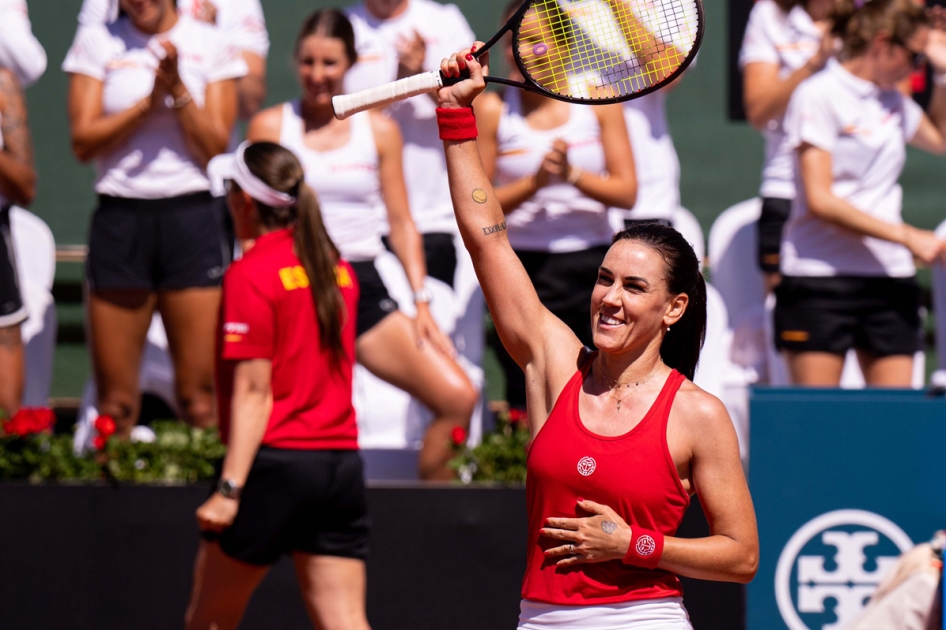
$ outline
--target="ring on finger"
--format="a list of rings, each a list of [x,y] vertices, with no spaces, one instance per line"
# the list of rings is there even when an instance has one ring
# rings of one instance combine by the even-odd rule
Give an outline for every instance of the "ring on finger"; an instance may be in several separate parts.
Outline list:
[[[575,547],[573,544],[569,544],[569,553],[571,554],[575,554]]]

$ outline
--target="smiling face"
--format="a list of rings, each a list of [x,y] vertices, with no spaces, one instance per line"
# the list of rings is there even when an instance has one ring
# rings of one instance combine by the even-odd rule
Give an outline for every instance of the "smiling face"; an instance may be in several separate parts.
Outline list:
[[[620,240],[610,248],[601,266],[591,301],[591,314],[594,345],[603,352],[617,354],[640,350],[652,344],[660,345],[667,328],[677,322],[685,311],[688,300],[686,294],[674,295],[668,292],[666,277],[666,263],[656,250],[638,241]]]
[[[353,63],[348,57],[344,40],[339,38],[329,37],[317,33],[304,38],[299,44],[297,55],[297,73],[306,101],[313,105],[330,104],[332,97],[342,93],[344,76]]]

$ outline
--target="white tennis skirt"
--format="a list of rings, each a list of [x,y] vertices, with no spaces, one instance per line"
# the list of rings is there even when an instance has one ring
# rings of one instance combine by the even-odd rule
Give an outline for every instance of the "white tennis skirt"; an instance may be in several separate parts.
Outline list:
[[[521,599],[518,630],[693,630],[688,614],[680,597],[649,600],[635,601],[603,605],[579,606],[567,606],[544,603]]]

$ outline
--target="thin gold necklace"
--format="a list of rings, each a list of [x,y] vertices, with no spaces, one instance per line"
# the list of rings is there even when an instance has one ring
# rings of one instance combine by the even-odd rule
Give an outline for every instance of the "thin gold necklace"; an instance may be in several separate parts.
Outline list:
[[[621,382],[610,378],[602,374],[609,390],[609,397],[616,401],[617,405],[617,410],[620,412],[622,401],[629,396],[631,392],[629,391],[619,398],[615,396],[615,391],[623,387],[628,389],[633,385],[635,389],[643,383],[648,382],[659,370],[663,363],[661,360],[645,378],[630,382]]]

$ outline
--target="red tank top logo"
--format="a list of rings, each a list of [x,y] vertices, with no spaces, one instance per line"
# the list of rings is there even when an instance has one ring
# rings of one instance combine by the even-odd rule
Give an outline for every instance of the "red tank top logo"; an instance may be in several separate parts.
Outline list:
[[[586,456],[581,459],[578,463],[577,468],[579,473],[583,476],[589,476],[595,471],[596,467],[596,461],[591,457]]]

